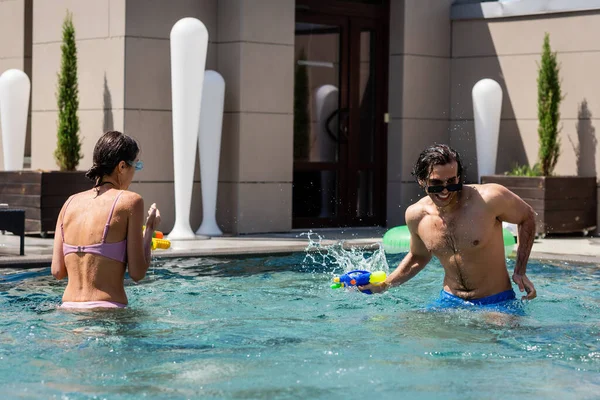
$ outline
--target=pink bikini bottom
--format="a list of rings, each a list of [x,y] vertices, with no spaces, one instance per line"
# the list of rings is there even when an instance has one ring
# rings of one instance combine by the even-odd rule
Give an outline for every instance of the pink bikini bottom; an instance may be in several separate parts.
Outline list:
[[[86,301],[84,302],[63,302],[60,308],[75,309],[82,309],[103,308],[124,308],[127,306],[124,304],[115,302],[107,301]]]

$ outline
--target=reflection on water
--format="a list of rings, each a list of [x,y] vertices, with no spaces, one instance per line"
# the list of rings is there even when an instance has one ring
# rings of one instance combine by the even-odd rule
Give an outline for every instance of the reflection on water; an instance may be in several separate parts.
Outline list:
[[[341,245],[324,247],[316,238],[305,253],[279,256],[179,259],[155,261],[141,285],[126,281],[130,307],[122,310],[88,311],[57,310],[65,283],[53,280],[49,268],[23,271],[5,271],[0,277],[0,390],[3,398],[132,398],[150,397],[155,398],[347,398],[349,386],[357,385],[384,398],[397,398],[399,392],[407,398],[481,398],[497,392],[508,398],[534,394],[543,398],[593,398],[600,388],[600,335],[599,266],[530,262],[527,273],[538,288],[539,298],[525,305],[525,316],[497,315],[466,310],[427,311],[427,307],[439,294],[443,271],[435,260],[409,283],[380,295],[369,296],[358,292],[329,289],[332,276],[353,269],[392,271],[402,256],[387,257],[379,251],[345,251]]]

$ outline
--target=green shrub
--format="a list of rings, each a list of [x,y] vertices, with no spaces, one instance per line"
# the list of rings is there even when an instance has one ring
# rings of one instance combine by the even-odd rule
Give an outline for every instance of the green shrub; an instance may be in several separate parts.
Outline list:
[[[538,164],[535,164],[533,168],[528,165],[523,165],[515,164],[511,170],[505,173],[505,175],[516,176],[541,176],[542,174]]]
[[[538,72],[538,134],[540,147],[538,156],[541,173],[544,176],[550,176],[553,172],[560,154],[560,141],[558,135],[560,130],[558,126],[560,118],[560,113],[559,109],[561,100],[562,100],[559,73],[559,69],[556,54],[551,51],[549,36],[546,32],[544,39],[541,61]]]
[[[552,175],[560,153],[560,140],[558,136],[560,131],[559,127],[560,113],[559,109],[562,99],[559,74],[559,70],[556,53],[552,53],[550,45],[549,36],[546,32],[544,39],[541,62],[538,68],[538,76],[537,80],[538,92],[538,139],[539,143],[538,162],[532,167],[528,165],[521,165],[515,164],[511,170],[504,175],[519,176],[548,176]]]
[[[77,52],[75,40],[75,31],[72,20],[72,14],[68,12],[63,23],[63,42],[61,46],[62,57],[61,62],[61,69],[58,75],[57,102],[59,115],[57,137],[57,147],[54,154],[57,164],[62,171],[74,171],[83,157],[81,153],[81,144],[79,136],[79,120],[77,114],[79,105],[78,96],[77,63]]]

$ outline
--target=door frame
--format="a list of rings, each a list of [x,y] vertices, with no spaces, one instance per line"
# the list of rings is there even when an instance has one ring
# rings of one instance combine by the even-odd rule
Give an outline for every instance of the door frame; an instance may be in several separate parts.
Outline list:
[[[375,102],[376,132],[374,139],[374,150],[376,167],[373,171],[374,198],[373,206],[376,211],[375,216],[360,218],[348,214],[354,205],[350,205],[350,199],[356,200],[358,192],[356,178],[339,170],[360,171],[359,162],[351,154],[358,154],[358,140],[351,141],[352,148],[345,150],[350,159],[339,159],[338,164],[338,193],[342,203],[350,208],[338,207],[338,216],[331,218],[302,218],[292,216],[292,228],[308,228],[358,226],[386,226],[387,172],[387,123],[383,119],[388,107],[389,22],[390,0],[382,0],[383,5],[375,5],[336,0],[296,0],[296,21],[320,23],[341,26],[346,33],[340,36],[340,93],[348,93],[341,97],[340,109],[349,108],[355,111],[350,113],[349,136],[354,138],[360,128],[360,111],[360,94],[358,85],[350,85],[349,82],[359,82],[361,69],[350,66],[360,64],[360,55],[358,51],[347,53],[351,43],[360,43],[361,28],[379,29],[382,37],[373,43],[377,46],[374,50],[379,56],[375,64],[374,75],[381,78],[376,80],[376,92],[379,99]],[[294,165],[298,164],[302,165],[302,170],[322,170],[326,163],[298,162],[294,161]],[[358,30],[353,27],[358,25]]]
[[[375,5],[345,0],[296,0],[296,12],[314,12],[320,14],[326,14],[350,17],[358,17],[370,19],[384,19],[386,25],[389,25],[389,20],[385,17],[390,15],[390,0],[382,0],[382,5]]]

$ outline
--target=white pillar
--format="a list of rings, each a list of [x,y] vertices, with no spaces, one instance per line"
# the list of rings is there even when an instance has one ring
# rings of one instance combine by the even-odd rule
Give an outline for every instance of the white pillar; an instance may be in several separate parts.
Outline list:
[[[17,69],[9,69],[0,76],[0,118],[2,133],[2,138],[4,161],[4,170],[22,170],[24,162],[25,143],[29,105],[30,91],[31,86],[29,77],[22,71]]]
[[[476,139],[477,160],[479,180],[480,183],[482,175],[492,175],[496,173],[496,162],[501,112],[502,100],[502,90],[500,86],[495,80],[485,78],[475,84],[472,90]]]
[[[219,236],[223,234],[216,221],[216,206],[222,127],[225,90],[225,82],[222,76],[216,71],[209,70],[205,72],[200,121],[198,147],[199,145],[203,215],[203,219],[196,235]]]
[[[175,213],[175,222],[173,228],[168,236],[170,240],[185,239],[196,239],[190,224],[190,213],[199,125],[203,84],[208,42],[208,33],[204,24],[196,18],[183,18],[173,25],[170,35],[171,63],[172,98],[173,144],[174,166]]]

